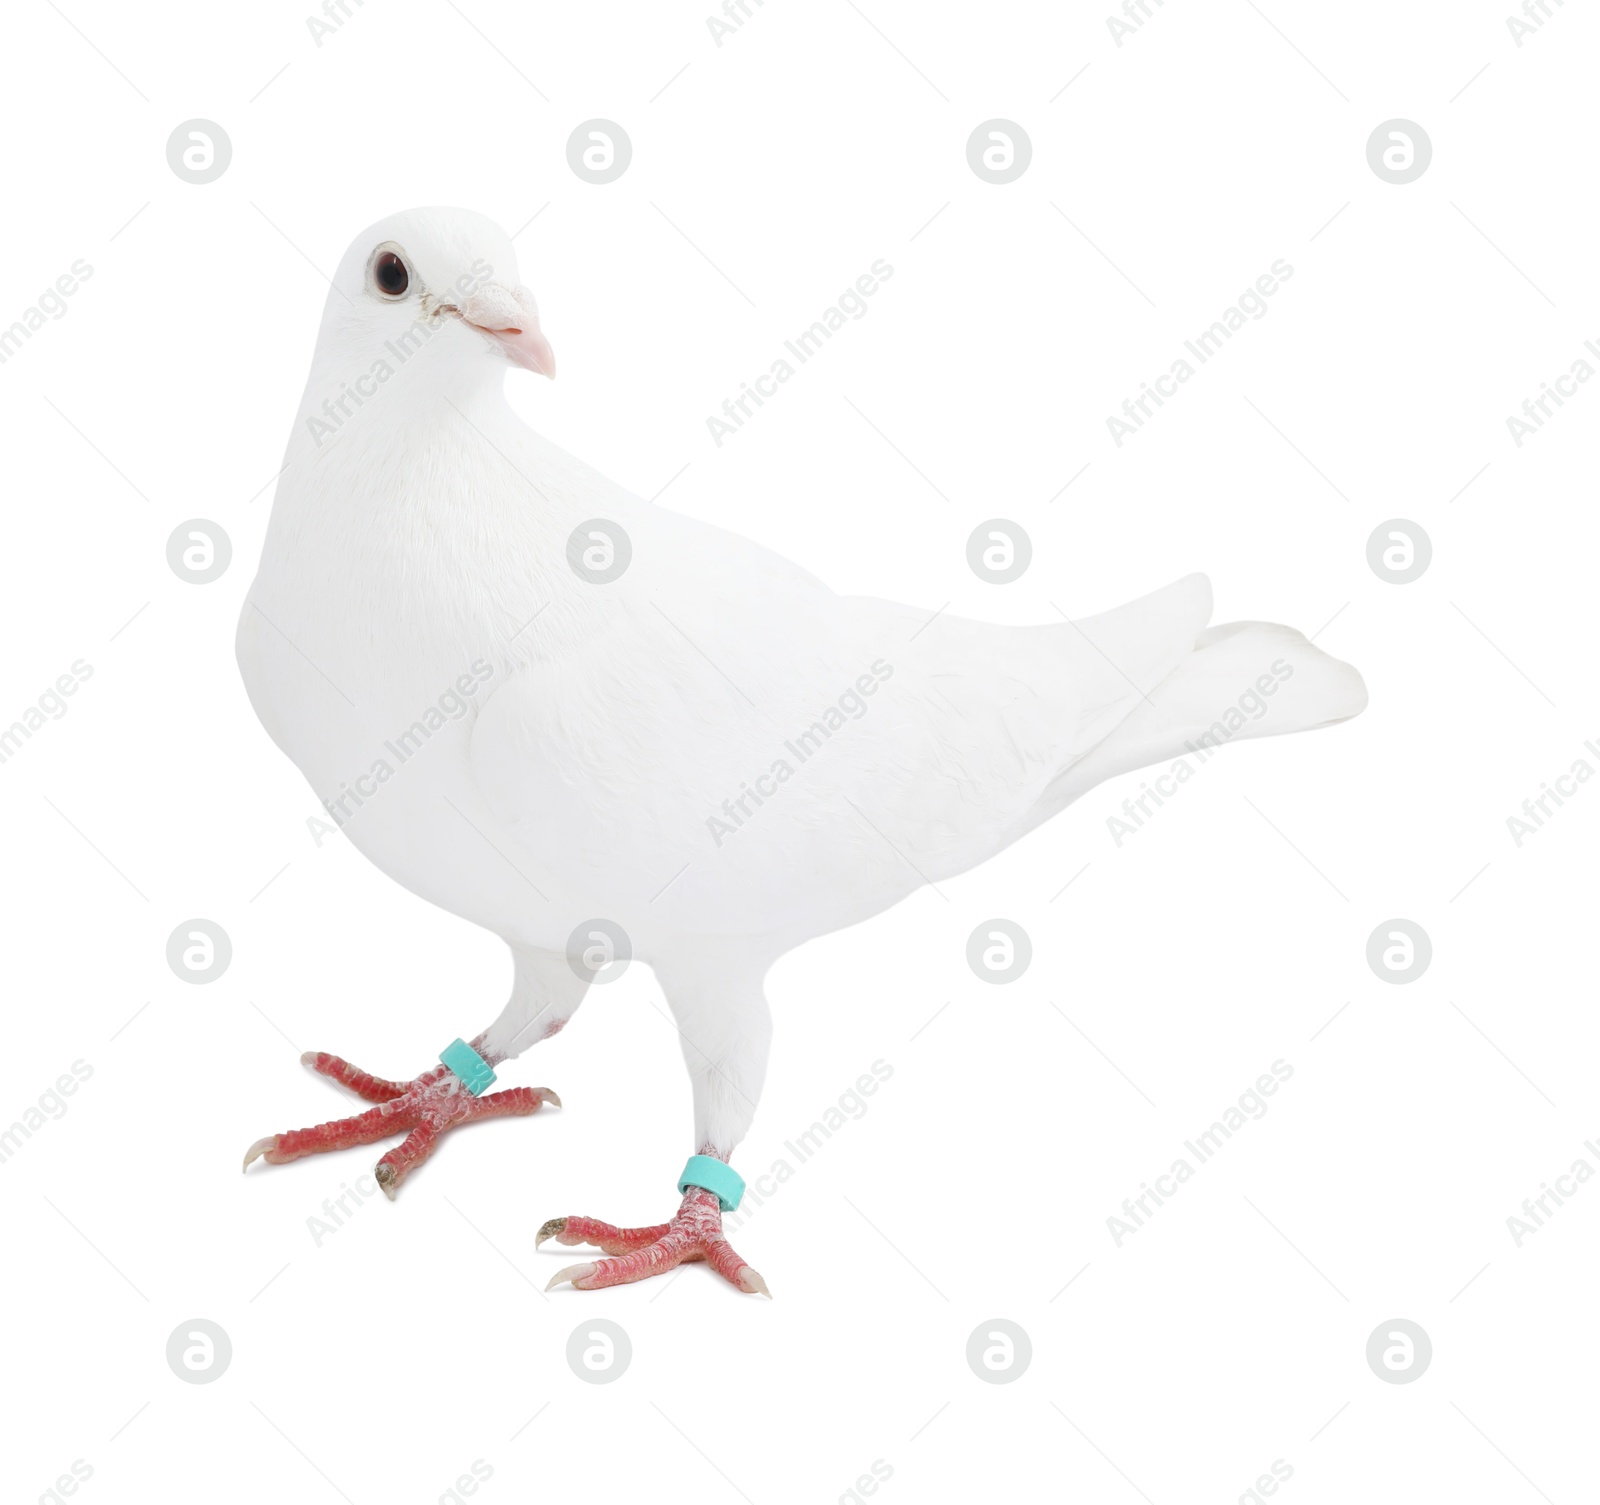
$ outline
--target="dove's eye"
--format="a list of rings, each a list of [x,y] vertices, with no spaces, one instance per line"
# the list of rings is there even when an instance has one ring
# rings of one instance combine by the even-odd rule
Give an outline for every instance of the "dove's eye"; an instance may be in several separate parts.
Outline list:
[[[409,272],[402,258],[394,252],[385,250],[379,253],[372,264],[372,276],[375,285],[384,296],[394,298],[402,297],[407,292],[409,285]]]

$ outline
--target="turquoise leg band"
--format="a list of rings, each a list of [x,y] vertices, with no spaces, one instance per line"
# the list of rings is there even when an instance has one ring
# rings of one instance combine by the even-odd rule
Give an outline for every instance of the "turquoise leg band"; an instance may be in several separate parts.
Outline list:
[[[458,1038],[450,1043],[440,1054],[438,1059],[461,1080],[467,1091],[476,1098],[496,1079],[496,1074],[486,1061],[467,1043]]]
[[[707,1190],[717,1196],[722,1211],[727,1212],[737,1208],[742,1198],[745,1187],[744,1179],[724,1162],[713,1157],[697,1154],[689,1158],[678,1182],[678,1189],[681,1193],[691,1186]]]

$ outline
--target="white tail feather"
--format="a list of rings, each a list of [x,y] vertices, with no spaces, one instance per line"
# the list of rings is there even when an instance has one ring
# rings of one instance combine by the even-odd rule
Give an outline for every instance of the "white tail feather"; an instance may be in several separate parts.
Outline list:
[[[1319,650],[1295,629],[1272,624],[1241,622],[1209,628],[1198,635],[1194,651],[1127,716],[1106,739],[1053,780],[1022,826],[1028,830],[1108,778],[1198,751],[1205,756],[1230,742],[1313,729],[1355,717],[1367,704],[1366,688],[1357,670]]]

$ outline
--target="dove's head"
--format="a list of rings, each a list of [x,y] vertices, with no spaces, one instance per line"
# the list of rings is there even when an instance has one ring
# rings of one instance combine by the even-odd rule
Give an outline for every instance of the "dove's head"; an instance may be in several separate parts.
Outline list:
[[[395,213],[368,228],[350,245],[333,277],[318,343],[318,357],[329,356],[340,365],[408,365],[415,359],[446,387],[503,372],[506,362],[553,378],[555,357],[542,332],[533,294],[520,284],[514,248],[503,230],[487,217],[464,209],[426,208]]]

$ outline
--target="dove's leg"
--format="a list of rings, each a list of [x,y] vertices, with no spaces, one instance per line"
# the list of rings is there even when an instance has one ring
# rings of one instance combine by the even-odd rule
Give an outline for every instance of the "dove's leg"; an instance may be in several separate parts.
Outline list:
[[[676,1020],[693,1087],[696,1152],[727,1162],[750,1126],[764,1078],[771,1036],[771,1020],[760,982],[766,966],[741,968],[736,979],[712,979],[696,969],[656,966]],[[735,1252],[723,1234],[719,1198],[707,1191],[690,1185],[672,1219],[666,1224],[626,1229],[581,1216],[552,1219],[541,1227],[535,1246],[552,1237],[564,1245],[590,1244],[615,1257],[567,1267],[551,1278],[549,1288],[568,1280],[576,1289],[595,1290],[667,1272],[683,1262],[704,1261],[743,1292],[770,1294],[762,1277]]]
[[[263,1138],[252,1145],[244,1160],[246,1168],[258,1157],[277,1165],[318,1153],[363,1145],[403,1132],[407,1138],[380,1158],[373,1174],[391,1199],[404,1178],[431,1155],[442,1135],[450,1129],[485,1118],[534,1113],[547,1101],[560,1106],[560,1099],[547,1088],[514,1088],[473,1097],[450,1068],[436,1064],[408,1083],[378,1078],[329,1053],[307,1052],[301,1062],[377,1106],[357,1116]],[[515,978],[511,997],[495,1022],[469,1042],[491,1067],[513,1058],[529,1045],[559,1032],[579,1005],[587,986],[574,974],[563,954],[514,948]]]

